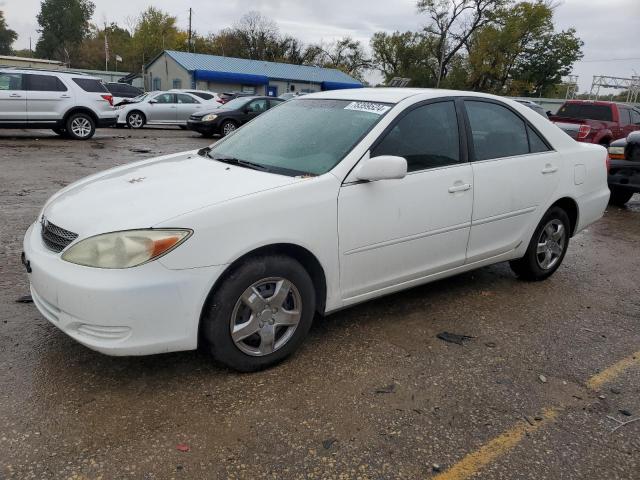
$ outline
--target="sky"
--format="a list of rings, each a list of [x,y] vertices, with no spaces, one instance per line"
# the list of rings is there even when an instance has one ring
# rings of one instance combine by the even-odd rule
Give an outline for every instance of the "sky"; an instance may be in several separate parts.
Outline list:
[[[207,0],[93,0],[96,6],[93,19],[94,23],[116,22],[126,27],[135,16],[149,6],[159,8],[177,17],[179,26],[186,29],[188,25],[189,8],[193,9],[193,29],[202,35],[230,26],[248,11],[255,10],[275,20],[283,33],[291,34],[307,42],[331,41],[348,35],[368,45],[371,36],[375,31],[418,30],[426,20],[416,11],[416,0],[303,0],[227,0],[223,2]],[[554,21],[558,30],[574,27],[584,43],[584,58],[574,66],[574,74],[579,75],[580,91],[589,91],[593,75],[605,75],[627,77],[640,74],[640,0],[557,0]],[[4,11],[8,26],[18,32],[19,37],[13,46],[17,49],[28,48],[30,36],[34,46],[38,37],[36,16],[39,11],[40,0],[0,0],[0,10]]]

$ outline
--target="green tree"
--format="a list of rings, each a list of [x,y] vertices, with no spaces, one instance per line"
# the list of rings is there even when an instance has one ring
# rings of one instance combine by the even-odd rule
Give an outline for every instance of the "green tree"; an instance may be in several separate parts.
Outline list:
[[[70,64],[77,51],[80,44],[90,32],[90,26],[89,22],[96,6],[89,0],[42,0],[41,9],[37,19],[40,29],[41,36],[36,46],[36,54],[41,57],[60,60]]]
[[[12,52],[12,43],[16,40],[18,36],[16,32],[8,27],[6,21],[4,17],[4,12],[0,10],[0,55],[10,55]]]
[[[135,26],[132,41],[132,48],[133,62],[138,65],[143,65],[153,58],[157,54],[166,49],[174,49],[184,41],[184,34],[181,36],[176,24],[177,20],[175,16],[172,16],[154,7],[150,7],[140,15]]]
[[[412,79],[411,86],[424,87],[435,85],[437,74],[437,58],[435,54],[434,41],[420,32],[395,32],[391,34],[384,32],[378,32],[373,35],[370,44],[373,55],[371,64],[384,75],[386,83],[396,76]]]

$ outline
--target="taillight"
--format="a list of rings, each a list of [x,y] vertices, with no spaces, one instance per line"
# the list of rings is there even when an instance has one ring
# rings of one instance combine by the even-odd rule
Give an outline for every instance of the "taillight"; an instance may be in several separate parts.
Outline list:
[[[591,130],[591,128],[589,125],[583,124],[584,125],[580,125],[577,139],[585,139],[589,134]]]
[[[113,97],[112,95],[104,94],[100,96],[110,104],[110,106],[113,106]]]

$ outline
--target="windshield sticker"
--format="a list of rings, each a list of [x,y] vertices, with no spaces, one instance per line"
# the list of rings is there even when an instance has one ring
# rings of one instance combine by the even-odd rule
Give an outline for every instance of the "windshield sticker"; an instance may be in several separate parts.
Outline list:
[[[367,102],[352,102],[343,109],[350,110],[359,111],[371,113],[379,115],[386,113],[391,107],[387,105],[375,103]]]

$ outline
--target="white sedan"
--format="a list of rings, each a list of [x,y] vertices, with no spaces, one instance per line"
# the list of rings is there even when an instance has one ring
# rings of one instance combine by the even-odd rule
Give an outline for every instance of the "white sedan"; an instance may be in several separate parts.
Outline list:
[[[275,107],[211,147],[137,162],[85,178],[53,195],[25,235],[23,261],[29,273],[34,304],[57,327],[90,348],[112,355],[140,355],[192,349],[204,343],[218,361],[243,372],[261,369],[281,361],[301,345],[314,318],[377,297],[498,262],[508,261],[519,278],[540,281],[552,275],[563,262],[571,237],[601,217],[608,202],[606,151],[602,146],[578,143],[531,109],[516,102],[484,94],[455,91],[381,88],[334,91],[308,95]]]
[[[137,129],[141,128],[148,124],[163,125],[174,125],[185,127],[190,115],[204,109],[210,109],[212,103],[190,93],[168,91],[170,92],[156,91],[143,94],[115,107],[118,114],[117,125]]]

